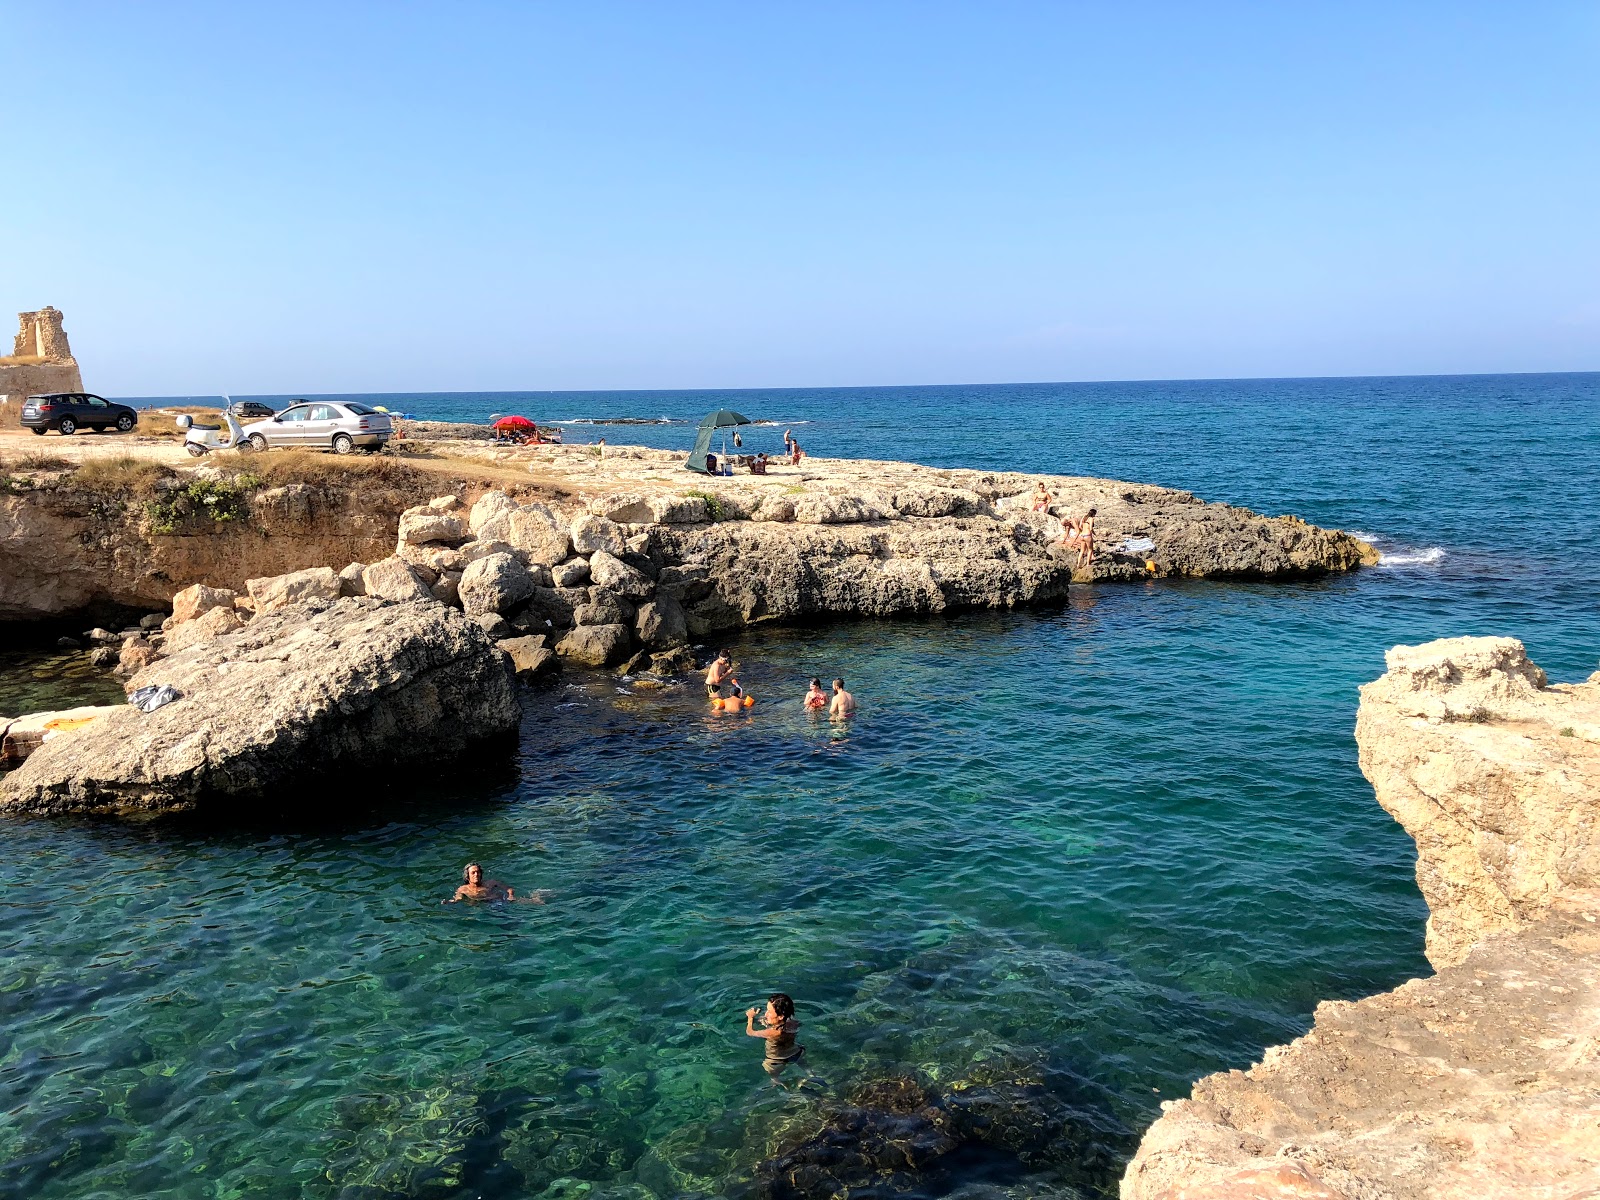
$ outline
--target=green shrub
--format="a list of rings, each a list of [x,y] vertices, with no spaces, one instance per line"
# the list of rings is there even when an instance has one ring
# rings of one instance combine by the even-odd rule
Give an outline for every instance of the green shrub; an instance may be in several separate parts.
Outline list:
[[[236,476],[227,480],[196,480],[148,502],[146,508],[151,521],[152,531],[158,534],[173,534],[188,522],[206,520],[219,524],[240,520],[248,515],[248,493],[254,488],[241,485],[243,479],[251,479],[256,487],[261,482],[250,476]]]
[[[714,494],[701,490],[691,490],[684,493],[685,497],[697,497],[704,500],[711,520],[715,522],[727,519],[728,515],[720,497]]]

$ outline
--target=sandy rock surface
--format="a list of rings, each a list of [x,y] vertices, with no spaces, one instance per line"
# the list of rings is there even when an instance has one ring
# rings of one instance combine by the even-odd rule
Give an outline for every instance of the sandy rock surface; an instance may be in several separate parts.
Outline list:
[[[1552,686],[1513,638],[1457,638],[1390,650],[1386,675],[1363,688],[1357,728],[1361,765],[1382,804],[1418,841],[1418,881],[1431,909],[1426,949],[1439,974],[1364,1000],[1320,1004],[1311,1033],[1286,1046],[1270,1048],[1257,1066],[1200,1079],[1190,1099],[1167,1103],[1121,1183],[1123,1200],[1479,1200],[1528,1197],[1568,1200],[1600,1194],[1600,897],[1594,812],[1600,804],[1600,674],[1581,684]]]
[[[147,668],[128,683],[130,690],[150,683],[174,686],[183,697],[148,714],[128,705],[106,716],[91,729],[47,740],[20,768],[0,781],[0,813],[131,815],[200,810],[233,814],[239,805],[275,809],[316,796],[320,801],[359,803],[373,780],[408,767],[439,765],[481,740],[513,732],[520,718],[507,659],[478,625],[432,601],[390,605],[369,597],[296,603],[257,617],[242,629],[213,638]]]

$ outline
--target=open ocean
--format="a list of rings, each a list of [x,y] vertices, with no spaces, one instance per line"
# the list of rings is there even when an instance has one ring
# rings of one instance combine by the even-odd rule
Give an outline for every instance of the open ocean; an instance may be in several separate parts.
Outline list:
[[[1427,972],[1411,841],[1378,807],[1355,762],[1356,687],[1380,674],[1388,646],[1459,634],[1512,634],[1557,681],[1586,677],[1600,665],[1600,374],[696,392],[523,393],[359,397],[428,418],[474,420],[516,411],[544,422],[629,417],[670,423],[566,426],[569,439],[687,448],[702,412],[728,406],[767,424],[745,431],[751,450],[791,428],[810,452],[1149,481],[1361,533],[1386,553],[1383,566],[1298,585],[1182,582],[1076,588],[1060,610],[751,632],[732,644],[757,704],[743,719],[710,719],[697,685],[651,694],[609,677],[574,678],[529,697],[520,754],[508,768],[333,823],[224,828],[11,822],[0,881],[0,1198],[118,1197],[575,1198],[738,1195],[762,1150],[859,1082],[905,1072],[938,1082],[1026,1078],[1066,1129],[1060,1154],[965,1153],[915,1195],[968,1197],[1113,1196],[1121,1166],[1163,1101],[1304,1031],[1319,999],[1359,997]],[[796,996],[806,1063],[775,1088],[741,1014],[775,988]],[[0,653],[0,711],[17,698],[73,699],[103,685],[20,643]],[[441,906],[469,858],[520,889],[550,889],[546,905]],[[808,718],[798,703],[810,674],[847,677],[862,709],[847,729]]]

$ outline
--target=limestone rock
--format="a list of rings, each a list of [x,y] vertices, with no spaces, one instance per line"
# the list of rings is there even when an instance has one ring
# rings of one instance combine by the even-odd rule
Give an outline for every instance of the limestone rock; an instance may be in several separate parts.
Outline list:
[[[625,552],[624,535],[616,523],[606,518],[590,514],[581,516],[573,521],[570,532],[573,549],[580,554],[589,555],[601,550],[617,557]]]
[[[166,655],[178,654],[192,647],[241,628],[245,623],[232,608],[214,607],[200,617],[179,626],[168,634],[162,648]]]
[[[993,511],[980,495],[965,490],[933,486],[913,486],[900,489],[892,493],[891,502],[895,510],[906,517],[937,518],[955,516],[994,515]]]
[[[501,640],[498,645],[510,658],[517,675],[533,679],[542,678],[560,671],[560,662],[556,655],[545,646],[546,638],[539,634]]]
[[[1528,660],[1522,644],[1511,638],[1455,638],[1390,650],[1386,675],[1362,688],[1356,728],[1361,767],[1381,804],[1418,842],[1417,881],[1431,911],[1427,927],[1427,954],[1437,967],[1457,963],[1482,936],[1535,921],[1564,888],[1600,886],[1600,673],[1584,684],[1548,686],[1544,672]]]
[[[796,521],[796,511],[795,500],[793,496],[773,493],[764,496],[752,514],[752,520],[766,522],[786,523]]]
[[[425,586],[430,585],[437,580],[438,572],[430,563],[436,547],[429,545],[415,545],[405,542],[398,542],[392,555],[405,561]]]
[[[493,639],[497,641],[503,640],[514,636],[513,627],[500,614],[491,612],[470,615],[469,619],[480,627]]]
[[[657,651],[684,644],[688,637],[684,611],[676,599],[669,593],[658,593],[656,598],[638,608],[635,626],[639,642],[647,648]]]
[[[444,571],[429,590],[433,598],[441,603],[457,607],[461,605],[459,590],[460,583],[464,573],[460,571]]]
[[[326,603],[302,603],[270,610],[240,629],[158,662],[130,680],[129,686],[171,684],[183,697],[148,714],[125,705],[92,728],[46,741],[23,766],[0,782],[0,811],[15,813],[95,813],[129,815],[179,811],[237,811],[240,805],[277,810],[287,805],[363,802],[375,776],[436,766],[486,738],[509,735],[521,720],[504,659],[483,631],[452,610],[430,602],[389,605],[371,598],[347,598]]]
[[[632,599],[644,599],[654,591],[654,582],[639,569],[624,562],[613,554],[603,549],[596,549],[590,557],[590,575],[595,584]]]
[[[474,561],[464,571],[458,589],[463,608],[469,614],[488,612],[506,614],[526,603],[533,594],[536,584],[530,571],[516,556],[508,554],[496,554]]]
[[[30,714],[11,719],[0,718],[3,733],[0,737],[0,764],[14,766],[30,756],[48,740],[66,736],[69,729],[75,732],[87,727],[88,722],[95,721],[94,730],[99,730],[98,720],[122,711],[124,705],[110,706],[87,706]],[[0,789],[5,780],[0,776]]]
[[[479,541],[502,541],[511,545],[517,553],[530,563],[548,566],[567,558],[570,548],[569,532],[541,505],[528,505],[498,515],[484,524],[477,532]]]
[[[433,549],[425,555],[424,562],[431,569],[440,574],[451,571],[459,571],[465,568],[466,561],[458,549],[441,547]]]
[[[363,594],[385,600],[400,602],[430,598],[431,592],[409,563],[399,556],[392,556],[365,568],[362,574]]]
[[[269,613],[285,606],[311,600],[333,601],[340,597],[340,584],[338,575],[329,567],[316,567],[276,576],[246,580],[246,586],[257,614]]]
[[[794,504],[794,519],[799,522],[811,524],[841,524],[880,520],[884,515],[882,510],[872,505],[864,497],[848,494],[810,493],[798,498]]]
[[[468,527],[473,536],[479,536],[483,527],[497,517],[515,511],[518,506],[514,500],[503,492],[489,490],[473,505],[468,517]]]
[[[192,620],[217,607],[233,608],[237,593],[231,589],[210,587],[197,583],[178,591],[172,598],[172,624],[177,625]]]
[[[686,645],[680,645],[664,651],[653,653],[650,658],[650,670],[655,673],[665,675],[685,674],[694,672],[699,668],[699,664],[692,650]]]
[[[367,565],[359,562],[352,562],[339,572],[341,596],[357,596],[365,594],[365,586],[363,580],[363,574]]]
[[[635,611],[633,605],[607,588],[597,587],[590,590],[590,598],[588,603],[573,608],[573,623],[580,626],[587,625],[630,624],[634,619]]]
[[[467,539],[469,531],[465,523],[453,515],[428,505],[411,508],[401,514],[398,531],[398,541],[412,545],[420,545],[440,543],[457,544]]]
[[[666,495],[653,498],[650,504],[651,515],[648,519],[658,523],[681,524],[702,523],[710,521],[708,506],[704,496]]]
[[[473,561],[499,553],[516,553],[516,548],[507,542],[492,539],[469,541],[457,549],[459,569],[463,569]]]
[[[622,492],[605,496],[591,502],[589,506],[590,513],[620,524],[646,523],[655,519],[651,505],[644,496],[633,492]]]
[[[117,669],[120,674],[131,676],[150,664],[158,655],[157,649],[148,638],[140,636],[124,640],[118,659]]]
[[[101,644],[89,651],[88,657],[91,665],[103,669],[108,669],[117,665],[119,661],[119,651],[109,645]]]
[[[582,558],[573,557],[551,567],[552,584],[556,587],[564,588],[577,586],[586,583],[591,575],[588,561]]]
[[[460,498],[454,495],[446,495],[431,499],[428,503],[428,507],[441,512],[455,512],[462,508],[463,504]]]
[[[582,666],[599,667],[615,665],[627,658],[631,649],[631,633],[627,625],[619,624],[575,627],[556,644],[556,653]]]

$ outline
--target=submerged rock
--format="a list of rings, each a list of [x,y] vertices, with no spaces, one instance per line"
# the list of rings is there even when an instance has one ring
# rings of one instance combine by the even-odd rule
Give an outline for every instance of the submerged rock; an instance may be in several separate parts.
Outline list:
[[[147,667],[127,685],[171,684],[182,697],[146,715],[129,705],[98,721],[91,736],[74,732],[46,742],[20,769],[0,782],[0,812],[133,815],[188,811],[233,811],[235,805],[290,807],[311,800],[361,802],[373,778],[422,765],[437,766],[485,739],[510,734],[520,721],[506,660],[482,629],[455,611],[428,600],[390,606],[366,597],[286,606],[257,617],[246,626]]]

